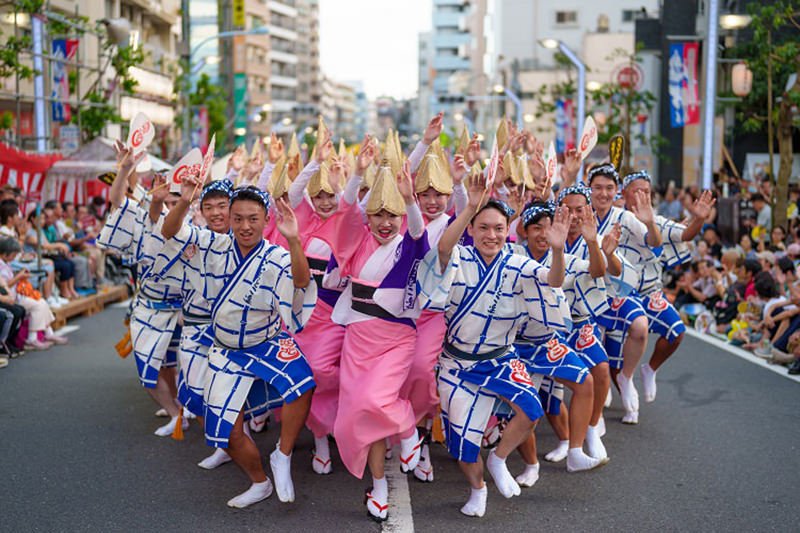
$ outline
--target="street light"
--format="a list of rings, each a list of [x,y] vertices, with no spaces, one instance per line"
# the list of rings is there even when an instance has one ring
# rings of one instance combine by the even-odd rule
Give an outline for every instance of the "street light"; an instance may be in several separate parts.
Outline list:
[[[205,56],[200,60],[193,65],[190,70],[192,77],[201,71],[200,70],[207,65],[212,65],[219,64],[220,60],[219,56]]]
[[[516,94],[506,87],[500,84],[493,85],[494,92],[505,95],[505,97],[513,101],[515,105],[517,118],[517,124],[521,129],[523,122],[523,108],[522,103]]]
[[[578,70],[577,94],[576,138],[579,140],[582,134],[582,130],[585,112],[586,88],[586,66],[570,48],[560,40],[549,38],[547,39],[539,40],[539,44],[545,48],[552,50],[558,49],[562,53],[563,53]]]
[[[714,140],[714,122],[716,109],[717,71],[717,51],[719,20],[719,0],[707,0],[706,5],[706,16],[707,20],[706,37],[704,49],[705,80],[705,93],[703,103],[703,127],[702,190],[711,190],[712,181]]]
[[[749,25],[752,19],[751,15],[737,14],[724,14],[719,17],[719,26],[727,30],[734,30],[741,29]]]
[[[203,46],[212,41],[223,38],[241,35],[248,35],[269,34],[269,26],[260,26],[249,30],[236,30],[223,32],[209,37],[203,40],[191,49],[188,55],[186,64],[191,67],[193,57]],[[184,111],[184,130],[183,134],[184,140],[184,145],[186,149],[191,145],[190,134],[191,122],[190,115],[190,111],[188,103],[188,89],[187,89],[185,110]],[[237,128],[234,132],[238,137],[246,134],[246,128]],[[244,133],[236,133],[242,130],[244,130]]]
[[[596,81],[589,81],[586,85],[586,86],[589,91],[596,91],[601,89],[602,85],[600,82]]]
[[[261,106],[261,110],[268,113],[269,112],[272,110],[272,106],[271,103],[266,103]]]
[[[290,125],[292,123],[292,119],[289,117],[284,117],[281,121],[282,124],[286,126]]]
[[[234,134],[237,136],[242,136],[246,135],[247,131],[247,129],[245,128],[237,128],[234,130]]]

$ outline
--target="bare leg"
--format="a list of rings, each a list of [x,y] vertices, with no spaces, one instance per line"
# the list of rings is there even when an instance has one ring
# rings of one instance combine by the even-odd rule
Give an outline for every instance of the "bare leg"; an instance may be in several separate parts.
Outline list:
[[[655,345],[653,353],[650,359],[649,365],[653,371],[657,371],[662,364],[675,352],[683,340],[684,334],[681,334],[678,338],[671,342],[662,337],[659,337]]]
[[[476,463],[469,463],[462,461],[458,461],[459,466],[462,471],[473,489],[480,489],[485,486],[484,479],[484,466],[482,457],[479,454]]]
[[[554,415],[546,413],[547,418],[556,435],[560,441],[569,441],[569,417],[566,409],[562,407],[558,415]]]
[[[609,366],[606,361],[597,365],[591,369],[591,374],[594,381],[594,398],[591,418],[589,424],[593,426],[597,425],[602,414],[605,402],[610,386],[610,381]]]
[[[170,417],[177,417],[179,410],[174,401],[175,396],[171,389],[171,383],[174,384],[174,370],[162,368],[159,373],[157,383],[155,388],[147,388],[146,390],[156,403],[166,410]]]
[[[645,352],[646,348],[648,329],[648,321],[645,316],[641,316],[633,320],[628,329],[626,337],[623,345],[623,366],[622,371],[624,375],[630,379],[634,376],[635,371]]]
[[[517,447],[517,449],[524,461],[529,465],[538,463],[536,447],[536,441],[534,432],[531,432],[527,438]]]
[[[368,465],[373,478],[380,479],[384,477],[385,473],[385,456],[387,447],[385,439],[382,439],[372,444],[368,453]]]
[[[53,271],[49,271],[45,279],[42,284],[42,292],[45,299],[51,298],[55,281],[55,274]]]
[[[243,429],[243,410],[237,418],[232,429],[229,439],[227,451],[235,463],[237,464],[253,483],[258,483],[265,482],[267,479],[262,465],[260,453],[254,442],[245,435]]]
[[[306,421],[310,408],[313,390],[309,390],[293,402],[283,405],[281,416],[281,427],[280,450],[285,455],[291,455],[295,442]]]
[[[559,378],[554,378],[559,382],[563,383],[567,387],[573,392],[569,410],[569,432],[570,448],[582,448],[592,411],[594,398],[593,388],[594,384],[591,374],[586,377],[583,383],[580,384]]]

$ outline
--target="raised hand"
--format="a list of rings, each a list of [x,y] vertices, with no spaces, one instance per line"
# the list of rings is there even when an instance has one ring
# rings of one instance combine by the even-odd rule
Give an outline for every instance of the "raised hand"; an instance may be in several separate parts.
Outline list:
[[[427,145],[429,145],[437,139],[441,133],[443,125],[443,116],[444,112],[440,111],[436,116],[432,118],[426,127],[423,134],[423,142]]]
[[[324,135],[322,139],[318,139],[317,161],[321,164],[326,161],[330,154],[333,149],[333,146],[331,140],[331,135],[330,131],[326,129]]]
[[[473,133],[472,139],[469,143],[466,152],[465,156],[465,161],[467,165],[471,168],[478,160],[480,156],[480,141],[478,141],[478,137],[477,133]]]
[[[567,150],[564,155],[564,164],[561,168],[561,173],[562,181],[566,184],[572,184],[576,182],[577,175],[582,164],[582,160],[577,150],[573,148],[574,149]]]
[[[247,160],[247,154],[245,149],[243,145],[239,145],[235,150],[231,157],[228,161],[227,167],[227,171],[234,170],[239,173],[243,169],[246,164]]]
[[[275,206],[277,213],[276,222],[276,226],[281,235],[288,241],[299,238],[299,233],[297,220],[293,211],[285,199],[280,198],[275,201]]]
[[[375,154],[375,148],[369,136],[365,134],[364,139],[360,145],[359,152],[356,162],[356,167],[355,171],[357,175],[362,176],[370,165]]]
[[[511,208],[515,211],[515,215],[520,216],[522,212],[524,205],[524,197],[522,194],[522,185],[518,186],[510,187],[508,197],[508,202]]]
[[[194,199],[195,193],[203,186],[197,175],[190,175],[188,176],[184,176],[181,181],[181,191],[180,189],[181,199],[189,204],[191,204]]]
[[[581,235],[587,243],[595,242],[597,239],[597,220],[592,208],[590,206],[586,206],[579,217],[581,231]]]
[[[529,164],[533,181],[536,183],[540,183],[545,179],[546,175],[546,169],[544,161],[542,155],[539,153],[534,153],[529,159]]]
[[[451,165],[451,169],[453,180],[454,185],[458,185],[462,183],[464,178],[467,174],[470,167],[466,163],[463,156],[457,153],[454,158]]]
[[[342,192],[342,187],[341,185],[343,176],[346,174],[343,161],[336,157],[329,171],[329,183],[335,194],[338,195]]]
[[[414,203],[415,200],[414,195],[414,191],[411,179],[410,168],[410,164],[408,160],[406,160],[397,176],[397,183],[398,189],[402,197],[404,198],[406,205],[410,205]]]
[[[278,162],[280,158],[284,155],[284,147],[282,141],[277,136],[274,131],[272,132],[269,147],[268,154],[269,162],[274,165]]]
[[[716,202],[711,191],[707,190],[702,192],[700,196],[694,201],[689,211],[698,219],[704,220],[708,218]]]
[[[647,224],[653,223],[655,217],[649,195],[646,191],[641,190],[636,193],[634,204],[632,206],[632,210],[635,215],[642,223]]]
[[[601,244],[602,250],[606,256],[612,255],[616,250],[618,246],[621,233],[621,229],[619,223],[616,223],[610,232],[604,236]]]
[[[561,250],[564,248],[569,228],[570,216],[567,209],[562,206],[557,209],[555,213],[551,224],[547,231],[547,239],[550,247],[557,250]]]
[[[536,150],[536,144],[537,140],[535,136],[529,131],[524,131],[525,140],[524,143],[525,150],[528,154],[533,155]]]
[[[468,205],[473,211],[477,211],[481,207],[484,202],[484,197],[486,193],[486,179],[483,173],[476,173],[470,175],[467,180],[467,189],[469,200]]]
[[[534,200],[539,200],[544,201],[548,200],[552,191],[552,184],[550,178],[545,177],[544,179],[537,183],[532,192]]]
[[[166,185],[166,174],[154,173],[154,177],[151,189],[151,202],[163,203],[169,193],[169,189]]]

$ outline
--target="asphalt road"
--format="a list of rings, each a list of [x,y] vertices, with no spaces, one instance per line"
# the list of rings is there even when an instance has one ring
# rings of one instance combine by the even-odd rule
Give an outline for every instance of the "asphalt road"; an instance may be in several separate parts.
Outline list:
[[[163,421],[152,416],[156,407],[136,382],[133,358],[121,360],[112,349],[122,334],[122,309],[109,309],[98,315],[73,322],[82,328],[69,335],[71,344],[45,353],[32,352],[0,371],[0,495],[0,531],[126,531],[146,529],[196,531],[278,530],[283,531],[379,531],[381,527],[367,519],[361,499],[367,483],[346,473],[336,458],[332,476],[318,477],[310,470],[311,435],[304,431],[294,455],[295,504],[281,504],[274,496],[246,511],[230,511],[224,502],[247,487],[244,476],[231,463],[209,473],[194,465],[208,454],[199,424],[192,424],[183,442],[154,437],[151,432]],[[639,426],[622,426],[619,399],[606,414],[608,433],[604,440],[612,461],[605,467],[591,473],[567,474],[564,465],[542,462],[540,481],[517,498],[505,501],[489,480],[488,512],[483,519],[465,518],[457,511],[467,497],[467,486],[443,447],[434,447],[435,483],[426,485],[409,478],[414,527],[418,531],[506,531],[533,530],[564,531],[613,530],[796,531],[800,490],[800,386],[790,381],[688,336],[680,350],[659,374],[658,401],[643,406]],[[545,422],[537,431],[540,457],[557,443]],[[255,436],[265,458],[275,446],[278,427]],[[521,460],[510,458],[512,473],[521,471]]]

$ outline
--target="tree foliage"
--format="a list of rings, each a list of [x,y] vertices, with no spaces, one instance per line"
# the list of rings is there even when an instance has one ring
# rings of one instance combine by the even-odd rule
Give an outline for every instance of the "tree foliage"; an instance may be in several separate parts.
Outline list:
[[[189,95],[189,103],[192,108],[203,106],[207,107],[209,119],[209,139],[216,134],[216,146],[224,146],[227,135],[226,125],[227,117],[226,113],[228,100],[227,91],[219,85],[212,83],[211,79],[207,74],[203,73],[199,76],[193,91]]]

